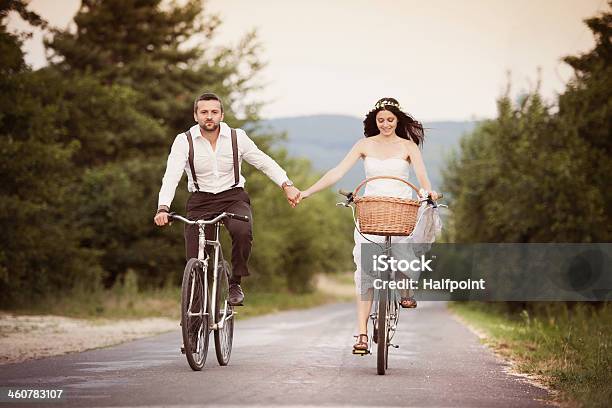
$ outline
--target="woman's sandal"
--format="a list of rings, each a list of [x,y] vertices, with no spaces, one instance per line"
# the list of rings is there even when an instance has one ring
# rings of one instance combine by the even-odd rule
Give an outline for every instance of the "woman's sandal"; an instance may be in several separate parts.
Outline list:
[[[417,307],[417,303],[415,299],[411,296],[407,296],[409,297],[401,297],[400,304],[402,308],[415,308]]]
[[[353,345],[353,354],[366,354],[369,352],[368,347],[368,338],[367,334],[360,334],[357,336],[353,336],[357,338],[357,342]]]

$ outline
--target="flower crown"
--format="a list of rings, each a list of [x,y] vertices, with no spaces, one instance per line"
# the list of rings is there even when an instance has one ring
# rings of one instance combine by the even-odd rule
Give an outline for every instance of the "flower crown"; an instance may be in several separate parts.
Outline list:
[[[389,100],[382,100],[378,102],[377,102],[374,108],[375,110],[383,108],[383,109],[387,106],[392,106],[402,110],[400,104]]]

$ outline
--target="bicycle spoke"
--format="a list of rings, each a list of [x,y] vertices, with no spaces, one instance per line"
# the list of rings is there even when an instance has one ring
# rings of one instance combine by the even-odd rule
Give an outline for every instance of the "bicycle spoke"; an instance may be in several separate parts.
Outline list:
[[[191,279],[191,285],[190,298],[188,306],[188,310],[191,312],[192,307],[193,303],[194,292],[196,277],[197,274],[196,271],[193,271]]]

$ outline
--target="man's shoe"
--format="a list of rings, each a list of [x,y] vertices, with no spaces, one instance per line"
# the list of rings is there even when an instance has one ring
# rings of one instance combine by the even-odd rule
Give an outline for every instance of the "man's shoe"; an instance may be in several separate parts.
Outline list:
[[[243,304],[244,298],[244,294],[239,284],[234,283],[229,285],[229,297],[228,301],[230,305],[235,306],[242,306]]]

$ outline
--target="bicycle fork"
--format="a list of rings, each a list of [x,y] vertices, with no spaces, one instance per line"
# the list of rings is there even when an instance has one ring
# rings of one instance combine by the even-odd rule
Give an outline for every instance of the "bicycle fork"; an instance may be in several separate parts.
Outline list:
[[[397,326],[399,309],[395,307],[387,311],[388,331],[389,336],[387,340],[389,346],[397,349],[400,346],[390,342],[394,336]],[[385,236],[385,254],[387,258],[391,257],[392,247],[392,236]],[[389,289],[388,294],[390,302],[389,300],[388,304],[391,305],[396,303],[396,294],[395,290]],[[389,276],[389,280],[395,280],[395,271],[391,269],[391,272]]]
[[[210,330],[222,330],[227,320],[233,317],[234,312],[228,316],[228,302],[226,298],[223,307],[223,313],[218,322],[215,321],[217,315],[217,311],[220,305],[217,304],[219,285],[219,264],[221,247],[219,242],[220,226],[218,222],[215,226],[215,241],[206,241],[202,235],[200,237],[200,253],[203,257],[204,248],[206,243],[212,244],[214,247],[214,254],[213,258],[214,262],[213,271],[212,289],[211,294],[211,314],[213,318],[210,325]]]

